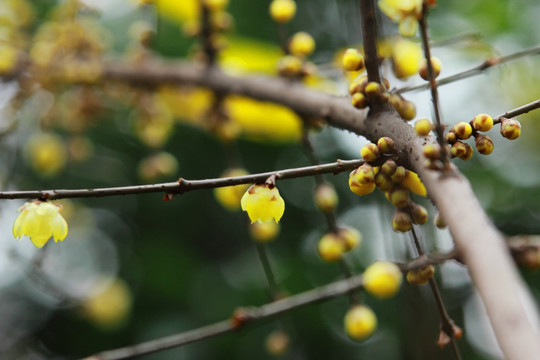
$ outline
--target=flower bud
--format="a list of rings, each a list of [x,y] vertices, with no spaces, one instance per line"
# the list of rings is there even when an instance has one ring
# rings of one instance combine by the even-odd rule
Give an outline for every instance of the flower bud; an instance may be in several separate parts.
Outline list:
[[[363,93],[365,90],[366,85],[368,84],[368,80],[367,76],[362,76],[362,77],[352,82],[349,87],[349,94],[352,95],[355,93]]]
[[[402,280],[402,274],[398,266],[394,263],[383,261],[377,261],[369,266],[363,273],[363,281],[365,290],[375,297],[382,299],[388,298],[394,296],[399,290]]]
[[[427,284],[434,274],[436,269],[431,264],[423,268],[412,270],[407,273],[406,278],[408,282],[414,285],[422,285]]]
[[[381,168],[380,172],[385,175],[390,177],[391,176],[395,173],[398,167],[398,166],[394,160],[387,160],[381,167]]]
[[[474,152],[471,146],[467,144],[465,144],[466,149],[466,153],[462,156],[460,156],[460,159],[463,160],[470,160],[472,157]]]
[[[396,109],[398,113],[404,120],[409,121],[413,119],[416,115],[416,106],[412,102],[405,100],[403,100],[400,107]]]
[[[317,247],[319,255],[321,259],[327,262],[332,262],[339,261],[346,250],[345,246],[345,242],[337,234],[333,233],[326,233],[320,240]]]
[[[470,124],[465,122],[460,122],[455,125],[454,126],[452,130],[455,134],[458,139],[464,140],[469,139],[472,133],[472,128]]]
[[[382,88],[380,84],[376,82],[370,82],[366,85],[365,89],[365,93],[367,97],[371,99],[375,98],[382,93]]]
[[[331,185],[325,183],[317,186],[314,196],[316,205],[319,210],[326,213],[333,211],[336,207],[339,199],[337,194],[335,190]]]
[[[407,206],[409,204],[410,198],[410,192],[404,189],[397,189],[395,190],[390,192],[389,199],[392,204],[398,208],[402,208]]]
[[[444,220],[443,219],[441,214],[439,213],[437,213],[435,217],[434,222],[437,228],[442,229],[446,228],[448,226]]]
[[[360,245],[362,241],[362,235],[359,231],[354,228],[350,227],[345,227],[340,229],[339,229],[338,233],[339,235],[342,239],[344,243],[346,252],[351,250],[356,247]]]
[[[487,114],[477,114],[471,122],[472,126],[476,130],[485,132],[490,130],[493,126],[493,120],[491,116]]]
[[[273,0],[270,6],[270,14],[273,20],[279,23],[286,23],[290,21],[295,15],[296,11],[296,3],[292,0]]]
[[[502,136],[508,139],[513,140],[519,137],[521,133],[521,126],[520,122],[514,119],[501,118],[501,123],[500,132]]]
[[[309,33],[305,32],[299,32],[294,34],[291,39],[289,43],[289,50],[292,55],[303,57],[309,56],[313,52],[315,48],[315,42],[313,38]]]
[[[278,60],[278,73],[283,76],[290,77],[296,77],[300,75],[302,68],[302,60],[296,56],[291,55],[287,55]]]
[[[357,92],[353,94],[351,98],[351,102],[354,107],[360,109],[364,108],[368,105],[368,101],[364,94],[360,92]]]
[[[433,73],[433,79],[437,78],[438,74],[439,75],[442,68],[442,64],[440,60],[439,59],[435,57],[431,57],[431,62]],[[423,59],[423,60],[420,66],[419,73],[419,74],[424,80],[429,81],[429,75],[427,63],[426,59]]]
[[[412,226],[412,220],[410,216],[406,213],[398,210],[394,215],[392,220],[392,224],[393,228],[395,231],[404,232],[411,230]]]
[[[375,175],[373,167],[367,163],[365,163],[359,167],[354,171],[353,171],[355,178],[355,180],[361,184],[365,184],[372,183],[374,180]]]
[[[423,149],[423,153],[425,157],[432,160],[436,160],[440,158],[440,154],[441,150],[440,145],[436,143],[430,143],[432,144],[428,144],[424,145]]]
[[[350,48],[345,51],[342,60],[343,67],[345,71],[361,71],[364,67],[364,58],[362,54],[358,50],[353,48]]]
[[[475,143],[477,151],[481,154],[485,155],[489,155],[493,151],[494,145],[492,140],[490,137],[483,135],[478,135],[475,140]]]
[[[391,138],[387,137],[382,137],[378,139],[377,146],[378,146],[381,153],[388,155],[392,154],[394,152],[394,148],[395,146],[394,142]]]
[[[344,319],[344,325],[347,335],[354,340],[364,340],[373,334],[377,326],[377,319],[375,313],[368,307],[364,305],[354,305],[347,313]]]
[[[449,144],[453,144],[457,141],[457,137],[455,133],[452,130],[446,134],[446,140]]]
[[[374,182],[373,182],[365,184],[360,184],[352,172],[349,178],[349,187],[352,192],[360,196],[368,194],[374,191],[374,190],[376,186]]]
[[[376,175],[374,181],[375,179],[375,184],[379,189],[383,191],[387,191],[391,189],[393,187],[393,183],[391,180],[391,178],[385,175],[381,172]]]
[[[361,155],[364,160],[368,162],[372,162],[378,159],[381,155],[380,151],[376,144],[370,143],[361,148]]]
[[[451,149],[451,153],[453,157],[458,157],[460,158],[466,155],[467,151],[467,149],[466,144],[460,141],[456,141],[452,146]]]
[[[393,175],[392,173],[391,179],[393,183],[400,183],[405,179],[406,175],[406,170],[404,167],[400,166],[398,166],[395,171]]]
[[[415,130],[418,136],[427,136],[433,129],[433,125],[429,119],[421,119],[417,121],[414,123]]]
[[[422,225],[426,223],[428,219],[428,213],[426,209],[422,206],[414,203],[411,209],[411,215],[413,223],[416,224]]]

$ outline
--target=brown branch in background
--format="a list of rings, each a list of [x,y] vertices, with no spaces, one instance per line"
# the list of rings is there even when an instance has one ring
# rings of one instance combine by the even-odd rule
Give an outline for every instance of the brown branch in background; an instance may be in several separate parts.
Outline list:
[[[211,13],[204,1],[199,1],[200,13],[200,17],[201,25],[200,35],[201,41],[203,48],[204,53],[206,56],[207,66],[211,67],[215,65],[217,56],[217,50],[215,47],[213,37],[214,33],[212,29],[211,18]]]
[[[289,169],[234,177],[229,177],[200,180],[189,180],[181,178],[176,182],[172,182],[147,185],[125,186],[107,188],[85,189],[68,189],[48,190],[26,191],[12,191],[0,192],[0,199],[36,199],[51,200],[67,198],[79,198],[113,196],[152,193],[181,194],[193,190],[214,188],[253,183],[263,183],[271,176],[275,176],[276,180],[281,180],[311,176],[318,174],[331,173],[335,174],[353,169],[363,164],[364,160],[338,160],[337,162],[320,165]]]
[[[363,286],[362,275],[356,275],[349,278],[341,280],[276,301],[262,306],[241,308],[237,309],[230,319],[219,322],[193,330],[113,350],[102,352],[83,359],[86,360],[117,360],[131,358],[177,347],[223,334],[243,329],[248,325],[259,323],[266,319],[309,305],[330,300],[337,297],[345,295]],[[425,257],[422,262],[415,260],[414,264],[408,265],[402,265],[403,268],[412,269],[431,264],[436,264],[453,258],[454,254],[450,253],[445,255],[438,255],[433,258]]]
[[[447,77],[437,80],[436,83],[439,86],[445,85],[450,83],[468,78],[483,73],[488,69],[508,62],[514,60],[528,56],[540,54],[540,46],[537,46],[529,48],[500,57],[494,57],[487,59],[482,63],[474,67]],[[407,92],[419,90],[425,90],[430,88],[430,83],[426,84],[422,84],[413,86],[408,86],[400,88],[394,91],[395,93],[400,94]]]
[[[435,70],[434,72],[431,56],[431,51],[429,41],[427,22],[427,18],[428,6],[424,4],[422,10],[422,17],[418,20],[425,58],[427,66],[428,81],[430,88],[435,118],[435,132],[437,136],[437,141],[441,150],[440,160],[442,161],[446,168],[449,161],[449,154],[445,145],[445,141],[443,125],[437,86],[435,79]]]
[[[375,6],[373,0],[360,0],[362,23],[362,28],[363,42],[365,57],[365,65],[368,76],[368,81],[373,82],[381,83],[379,64],[377,52],[377,25],[375,15]]]

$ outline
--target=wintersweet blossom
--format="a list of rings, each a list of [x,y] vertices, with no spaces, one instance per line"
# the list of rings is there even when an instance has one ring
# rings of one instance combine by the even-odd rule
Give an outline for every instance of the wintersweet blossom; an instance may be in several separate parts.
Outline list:
[[[285,207],[284,201],[275,185],[263,184],[254,184],[244,194],[241,200],[241,206],[243,211],[247,211],[249,217],[252,223],[256,222],[256,221],[264,223],[269,222],[273,219],[277,224],[283,215]]]
[[[33,243],[38,248],[42,248],[52,236],[55,242],[64,240],[68,232],[68,227],[67,223],[60,213],[61,207],[55,204],[47,202],[34,201],[25,203],[18,211],[20,213],[13,225],[13,233],[14,237],[19,239],[23,236],[28,236]]]
[[[399,30],[402,36],[413,36],[416,34],[418,26],[417,19],[421,16],[423,3],[423,0],[380,0],[378,3],[380,10],[393,21],[399,23]]]

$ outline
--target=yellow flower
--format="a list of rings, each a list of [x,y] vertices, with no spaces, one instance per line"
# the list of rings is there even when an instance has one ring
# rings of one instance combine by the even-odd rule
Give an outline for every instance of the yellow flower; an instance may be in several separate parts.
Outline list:
[[[391,262],[379,261],[370,265],[363,273],[364,287],[370,294],[382,299],[394,296],[399,290],[402,280],[402,274],[398,266]]]
[[[284,214],[285,204],[283,199],[280,195],[278,190],[274,185],[260,184],[253,185],[246,191],[241,200],[241,206],[243,211],[247,211],[249,217],[252,223],[257,222],[269,222],[273,219],[277,224]]]
[[[66,147],[61,138],[51,133],[38,133],[31,136],[25,145],[25,154],[28,162],[35,171],[40,175],[46,177],[55,175],[65,167],[67,160],[67,152]]]
[[[373,334],[377,326],[377,318],[374,312],[368,307],[364,305],[356,305],[347,312],[344,321],[344,325],[347,335],[354,340],[363,340]]]
[[[68,232],[68,226],[66,221],[58,212],[62,209],[57,205],[52,203],[35,201],[26,203],[18,210],[20,213],[13,226],[13,234],[15,238],[20,238],[26,234],[38,249],[43,247],[52,236],[56,242],[64,240]]]
[[[422,50],[420,44],[404,39],[400,39],[392,44],[392,57],[393,69],[396,76],[401,79],[406,78],[419,72],[422,59]]]
[[[378,3],[380,10],[393,21],[399,23],[399,31],[404,36],[415,36],[417,29],[417,19],[421,16],[423,0],[380,0]]]
[[[83,302],[81,310],[88,319],[96,325],[106,329],[118,327],[125,323],[132,309],[132,294],[128,285],[125,281],[119,278],[114,279],[102,278],[95,286],[97,290],[94,294]]]

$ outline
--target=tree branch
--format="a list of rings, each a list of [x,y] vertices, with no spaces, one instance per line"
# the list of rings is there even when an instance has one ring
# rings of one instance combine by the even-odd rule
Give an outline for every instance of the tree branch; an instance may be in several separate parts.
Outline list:
[[[358,275],[341,280],[258,307],[238,308],[230,319],[222,321],[193,330],[149,341],[134,345],[103,352],[88,357],[82,360],[117,360],[131,358],[168,349],[173,347],[177,347],[219,335],[243,329],[247,325],[259,323],[263,320],[309,305],[328,300],[351,293],[353,291],[362,287],[363,283],[362,275]],[[405,271],[415,269],[431,264],[437,264],[453,258],[455,253],[435,255],[433,259],[426,257],[420,260],[417,259],[409,264],[400,266]]]

